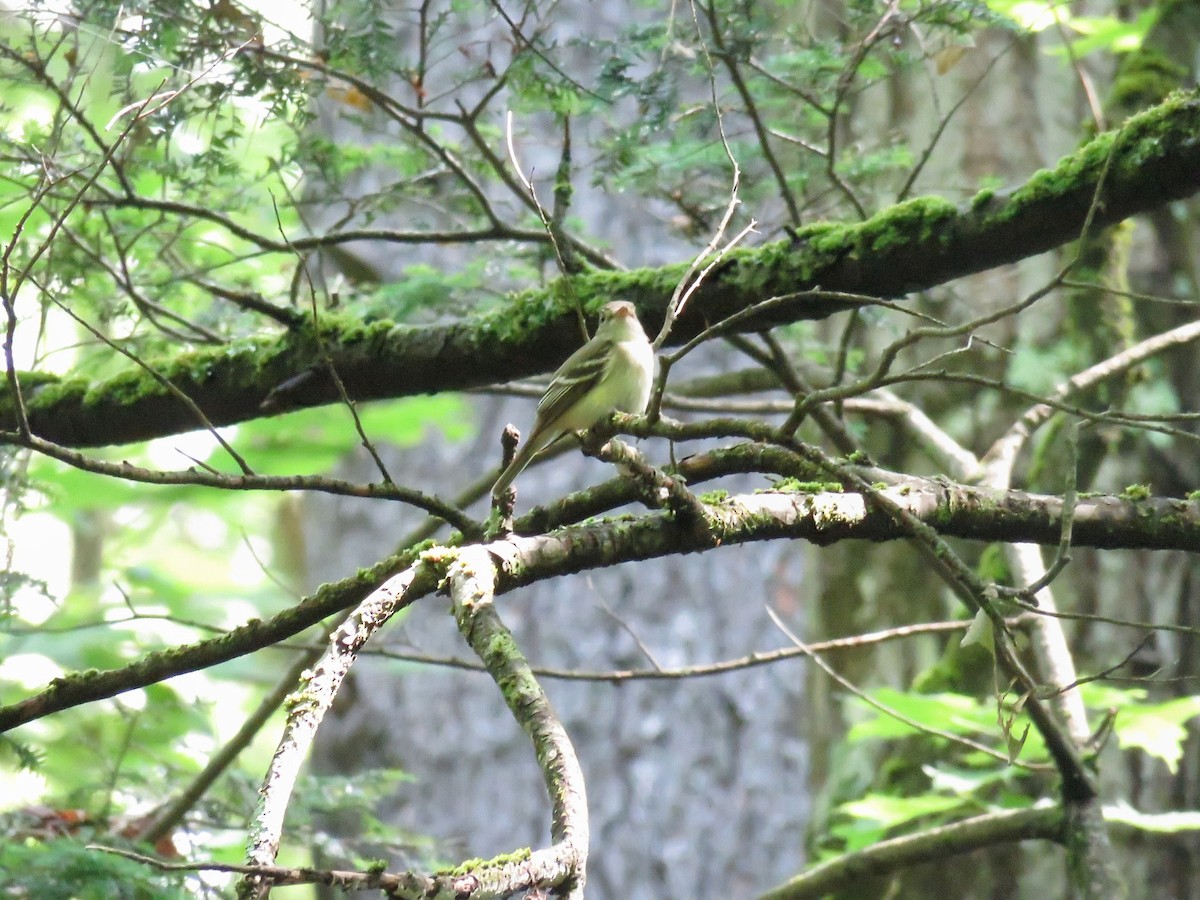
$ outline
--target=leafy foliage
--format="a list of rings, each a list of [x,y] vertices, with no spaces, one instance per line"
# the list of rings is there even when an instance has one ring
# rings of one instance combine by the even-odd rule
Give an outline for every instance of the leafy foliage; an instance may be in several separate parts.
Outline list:
[[[68,838],[53,840],[44,843],[15,840],[6,836],[0,843],[0,890],[13,896],[35,896],[52,900],[165,900],[181,900],[197,896],[196,892],[186,887],[182,877],[157,874],[135,861],[87,849],[82,842]]]

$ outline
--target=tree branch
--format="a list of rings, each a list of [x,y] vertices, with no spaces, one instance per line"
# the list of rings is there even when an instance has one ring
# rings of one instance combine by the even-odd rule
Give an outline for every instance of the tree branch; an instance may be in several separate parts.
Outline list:
[[[296,780],[318,728],[359,651],[368,638],[384,625],[394,612],[411,602],[413,596],[423,595],[431,586],[428,568],[418,562],[375,589],[333,633],[326,651],[292,696],[292,706],[285,728],[261,787],[259,804],[249,828],[246,859],[249,865],[266,866],[274,864],[281,838],[284,816]],[[266,897],[272,885],[270,878],[251,874],[238,883],[239,900]]]
[[[774,295],[791,298],[739,323],[738,331],[755,332],[786,322],[824,317],[858,304],[834,301],[813,288],[893,297],[1043,252],[1076,238],[1089,213],[1102,172],[1109,165],[1092,225],[1104,226],[1200,191],[1200,98],[1195,93],[1176,96],[1125,123],[1119,134],[1103,134],[1011,193],[983,192],[962,209],[939,197],[911,200],[855,225],[817,224],[797,232],[792,241],[734,251],[698,290],[672,332],[672,342],[685,342],[711,324]],[[324,323],[326,345],[352,399],[364,400],[474,387],[549,371],[578,346],[578,329],[572,304],[562,300],[557,283],[522,293],[504,311],[447,325],[412,327],[387,323]],[[189,355],[181,360],[150,363],[190,397],[218,427],[260,416],[264,399],[271,395],[279,409],[320,405],[337,400],[332,383],[316,369],[320,357],[311,337],[301,331]],[[193,428],[194,415],[153,380],[131,371],[99,383],[79,381],[23,381],[32,431],[59,444],[80,446],[130,442]],[[615,296],[635,301],[649,331],[661,326],[669,298],[687,266],[678,264],[655,269],[586,273],[572,278],[574,293],[587,309]],[[12,397],[0,398],[0,427],[15,427]]]
[[[501,594],[533,581],[610,565],[762,540],[802,539],[823,545],[845,539],[894,540],[911,536],[891,516],[867,504],[861,494],[774,491],[732,497],[707,505],[706,521],[717,523],[709,530],[680,526],[672,513],[650,513],[632,521],[618,520],[565,528],[550,535],[519,536],[490,545],[510,559],[496,591]],[[112,696],[178,675],[215,665],[289,638],[336,612],[354,605],[407,563],[395,557],[366,572],[324,587],[301,603],[265,621],[255,621],[216,638],[150,654],[127,667],[97,672],[75,673],[53,681],[47,689],[20,702],[0,708],[0,732],[70,707]],[[980,540],[1005,540],[1057,544],[1061,530],[1062,498],[1011,491],[1003,492],[920,479],[905,479],[879,493],[909,514],[936,527],[941,535]],[[1200,547],[1200,502],[1159,498],[1137,501],[1104,496],[1080,498],[1074,513],[1074,546],[1196,550]],[[625,478],[597,488],[614,506],[631,500]],[[537,510],[516,523],[518,532],[560,518]],[[592,515],[604,511],[580,498],[567,505],[573,514]],[[740,451],[753,457],[770,449],[751,444]],[[693,471],[712,471],[712,457],[705,456]],[[413,599],[434,589],[431,583],[425,592],[409,591]]]
[[[552,806],[551,833],[555,846],[531,853],[528,859],[479,871],[477,892],[496,897],[536,888],[563,887],[559,894],[567,900],[582,900],[589,840],[589,825],[583,773],[569,738],[508,629],[502,623],[493,604],[497,569],[488,551],[480,546],[459,551],[446,572],[459,630],[482,661],[499,688],[511,712],[532,741]]]
[[[949,825],[925,830],[918,834],[879,842],[861,851],[825,862],[762,895],[759,900],[813,900],[859,884],[865,879],[885,876],[904,868],[985,848],[1025,840],[1064,841],[1063,812],[1056,807],[1012,811],[983,815]]]

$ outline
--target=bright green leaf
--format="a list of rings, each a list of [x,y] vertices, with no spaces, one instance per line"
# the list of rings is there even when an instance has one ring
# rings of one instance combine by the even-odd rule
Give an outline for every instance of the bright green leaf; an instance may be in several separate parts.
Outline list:
[[[963,735],[976,735],[994,730],[994,709],[986,709],[971,697],[955,694],[912,694],[885,688],[872,692],[875,699],[909,719],[928,727]],[[919,729],[871,707],[867,707],[873,717],[853,725],[848,735],[849,740],[856,741],[867,739],[891,739],[921,733]]]
[[[886,828],[892,828],[922,817],[950,811],[962,807],[965,801],[962,797],[927,794],[911,797],[901,797],[879,794],[869,794],[861,799],[840,805],[839,809],[857,818],[867,819],[877,823]]]
[[[1200,694],[1171,700],[1160,704],[1127,707],[1118,712],[1114,727],[1121,748],[1137,748],[1163,761],[1173,775],[1183,754],[1183,744],[1187,737],[1186,722],[1200,714]]]
[[[1148,832],[1169,834],[1200,830],[1200,811],[1193,810],[1161,813],[1143,813],[1124,803],[1104,807],[1103,813],[1106,821],[1124,824]]]

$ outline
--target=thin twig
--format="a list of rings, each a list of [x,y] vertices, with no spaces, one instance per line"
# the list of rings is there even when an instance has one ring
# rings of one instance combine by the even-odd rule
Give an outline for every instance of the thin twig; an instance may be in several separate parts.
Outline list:
[[[801,640],[782,620],[772,607],[768,605],[764,608],[774,624],[802,653],[810,659],[832,679],[850,693],[877,710],[921,733],[928,734],[981,753],[1000,761],[1033,771],[1043,771],[1049,767],[1039,764],[1032,764],[1011,760],[1009,754],[995,750],[974,740],[933,727],[915,720],[891,706],[880,701],[845,678]]]
[[[350,397],[333,358],[325,344],[317,299],[317,290],[308,267],[308,261],[297,251],[297,272],[303,279],[308,291],[309,307],[311,318],[311,329],[319,354],[343,404],[350,413],[361,444],[371,457],[385,484],[394,483],[382,458],[366,432],[358,412],[357,405]],[[273,194],[271,194],[272,206],[278,231],[286,244],[287,238],[279,209]]]

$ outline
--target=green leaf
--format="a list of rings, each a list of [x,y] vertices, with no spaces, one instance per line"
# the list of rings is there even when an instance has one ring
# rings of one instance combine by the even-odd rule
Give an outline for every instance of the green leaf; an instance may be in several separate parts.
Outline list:
[[[873,698],[921,725],[961,735],[975,735],[994,731],[994,711],[986,708],[971,697],[957,694],[913,694],[886,688],[873,691]],[[853,742],[869,739],[892,739],[922,733],[919,729],[871,707],[865,707],[873,713],[872,717],[854,725],[848,733],[848,739]],[[864,701],[856,701],[861,705],[865,706]]]
[[[1128,53],[1140,48],[1147,34],[1158,18],[1158,9],[1150,8],[1131,20],[1123,20],[1114,16],[1092,17],[1071,17],[1065,22],[1069,27],[1084,37],[1072,42],[1071,49],[1076,58],[1100,51],[1112,53]],[[1067,56],[1066,48],[1055,48],[1053,54]]]
[[[1160,704],[1129,706],[1121,709],[1116,718],[1114,728],[1120,746],[1125,749],[1135,748],[1163,761],[1172,774],[1176,774],[1179,761],[1183,755],[1183,745],[1187,737],[1187,731],[1183,726],[1189,720],[1200,714],[1200,696],[1194,695],[1171,700]]]
[[[0,843],[0,895],[8,897],[69,898],[73,900],[110,900],[114,898],[130,898],[134,900],[171,900],[193,896],[183,888],[187,876],[183,873],[163,874],[141,863],[114,855],[87,849],[84,843],[70,838],[59,838],[54,840]],[[104,843],[114,843],[114,839],[107,837]]]
[[[1144,813],[1133,808],[1124,802],[1104,807],[1103,815],[1106,821],[1124,824],[1142,831],[1157,833],[1175,833],[1200,830],[1200,811],[1185,811],[1161,813]]]
[[[921,770],[929,777],[932,791],[963,797],[979,793],[983,789],[1012,778],[1012,770],[1002,767],[970,769],[959,766],[937,765],[924,765]],[[1028,805],[1029,798],[1022,795],[1023,805]]]
[[[994,650],[994,637],[992,621],[985,611],[981,609],[976,614],[971,625],[962,639],[960,646],[965,647],[977,644],[985,648],[990,652]]]
[[[965,799],[955,796],[943,796],[932,794],[924,794],[913,797],[899,797],[881,794],[869,794],[861,799],[841,805],[840,809],[857,818],[866,819],[878,823],[885,828],[892,828],[922,817],[950,811],[963,806]]]
[[[1008,18],[1020,27],[1033,32],[1039,32],[1055,25],[1054,3],[1040,0],[987,0],[987,6],[992,10]],[[1059,16],[1066,16],[1061,12]]]

